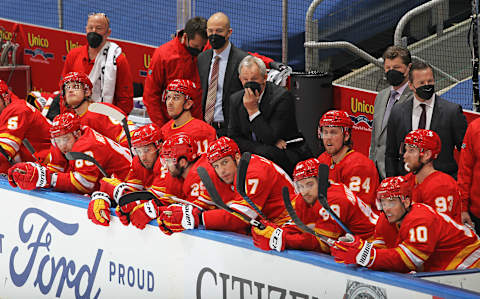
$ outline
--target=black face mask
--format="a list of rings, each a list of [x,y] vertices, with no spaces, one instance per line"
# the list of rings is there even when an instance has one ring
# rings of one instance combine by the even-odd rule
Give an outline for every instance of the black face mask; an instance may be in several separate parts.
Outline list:
[[[197,56],[201,53],[203,49],[201,51],[200,49],[187,46],[186,45],[186,50],[193,56]]]
[[[250,82],[246,82],[244,86],[243,85],[244,89],[249,88],[255,93],[255,91],[261,92],[261,86],[258,82],[252,81],[248,81]]]
[[[98,48],[102,42],[103,38],[102,35],[99,34],[95,32],[89,32],[87,35],[87,41],[90,47],[93,48]]]
[[[226,37],[217,34],[213,34],[207,37],[213,49],[219,49],[223,47],[225,45],[226,41]]]
[[[390,85],[394,86],[398,86],[403,82],[405,78],[404,74],[397,70],[392,70],[394,69],[390,70],[386,73],[386,78]]]
[[[431,98],[435,91],[434,85],[423,85],[417,88],[416,89],[416,93],[421,99],[428,100]]]

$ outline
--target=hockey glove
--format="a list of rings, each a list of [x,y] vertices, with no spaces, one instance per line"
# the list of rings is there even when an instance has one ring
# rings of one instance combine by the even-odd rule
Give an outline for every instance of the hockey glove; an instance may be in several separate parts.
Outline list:
[[[135,207],[130,214],[130,220],[132,224],[136,227],[140,229],[144,229],[147,223],[154,219],[158,218],[162,211],[168,208],[161,205],[160,201],[152,199]]]
[[[265,225],[265,229],[261,230],[259,228],[252,226],[251,231],[252,236],[254,245],[259,248],[263,250],[277,250],[279,253],[285,249],[285,243],[286,245],[285,238],[286,234],[284,232],[279,226],[271,222],[264,220],[260,220],[261,223]]]
[[[376,255],[376,251],[373,247],[373,243],[365,241],[358,237],[348,234],[344,237],[339,238],[330,249],[331,253],[334,257],[337,262],[348,264],[357,264],[361,266],[367,267],[373,264]]]
[[[31,162],[25,162],[21,163],[18,163],[11,167],[8,172],[9,174],[9,182],[11,177],[17,186],[22,189],[27,190],[32,190],[38,188],[48,188],[52,186],[52,174],[55,175],[54,181],[56,181],[56,175],[57,174],[53,173],[45,167],[35,163]]]
[[[136,200],[138,201],[133,201],[127,204],[122,206],[118,205],[117,206],[115,210],[116,215],[118,216],[123,225],[129,225],[130,221],[130,214],[136,206],[141,204],[147,202],[146,200]],[[128,193],[129,191],[128,189],[122,191],[122,195],[124,193]],[[116,187],[114,191],[114,196],[115,196],[117,189]]]
[[[197,208],[190,205],[172,204],[166,208],[160,216],[158,221],[160,229],[165,233],[169,234],[182,231],[186,229],[193,229],[198,227],[201,217],[201,211]]]
[[[88,218],[92,220],[93,223],[104,226],[109,226],[110,218],[110,206],[111,202],[108,194],[98,191],[92,192],[91,200],[89,204],[87,212]]]

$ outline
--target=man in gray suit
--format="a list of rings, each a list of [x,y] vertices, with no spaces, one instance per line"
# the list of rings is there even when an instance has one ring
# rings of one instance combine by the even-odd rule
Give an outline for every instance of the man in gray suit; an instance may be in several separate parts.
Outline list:
[[[217,12],[208,19],[207,26],[207,31],[208,39],[212,48],[200,54],[198,58],[198,67],[203,94],[202,95],[202,105],[204,120],[216,129],[218,137],[226,135],[229,121],[230,95],[238,91],[243,89],[242,83],[239,79],[238,66],[241,60],[249,54],[234,46],[229,40],[232,30],[228,16],[221,12]]]
[[[440,153],[438,157],[434,162],[435,169],[442,171],[450,175],[456,179],[458,167],[454,157],[454,148],[460,150],[467,126],[467,122],[460,105],[448,101],[441,98],[435,94],[435,83],[433,70],[431,66],[424,62],[416,61],[411,64],[409,75],[409,87],[415,95],[404,102],[393,107],[388,123],[386,154],[386,159],[385,164],[387,177],[402,175],[406,174],[407,167],[405,167],[400,152],[404,138],[410,131],[418,129],[428,129],[436,132],[439,136],[442,144]]]
[[[391,86],[380,91],[375,98],[373,123],[372,130],[369,157],[375,164],[379,173],[380,181],[386,177],[385,166],[385,157],[387,133],[387,125],[391,110],[395,104],[404,102],[412,93],[408,86],[408,73],[411,62],[411,56],[409,50],[405,48],[397,46],[391,46],[383,53],[384,69],[387,80]]]

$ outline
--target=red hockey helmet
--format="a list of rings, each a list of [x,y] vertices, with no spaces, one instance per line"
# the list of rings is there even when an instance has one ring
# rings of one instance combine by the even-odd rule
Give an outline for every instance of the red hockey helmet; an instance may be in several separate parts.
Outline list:
[[[306,160],[305,160],[298,163],[295,167],[293,175],[293,178],[295,182],[308,178],[313,177],[317,177],[318,175],[318,168],[320,164],[320,162],[315,158],[311,158]]]
[[[412,131],[407,134],[404,140],[404,144],[407,145],[413,146],[417,148],[422,152],[426,150],[431,150],[433,159],[437,158],[441,150],[441,141],[437,133],[434,132],[434,131],[422,129],[418,129],[413,131]]]
[[[185,79],[175,79],[169,83],[165,91],[164,96],[164,101],[166,101],[166,99],[168,91],[172,91],[180,93],[184,95],[185,95],[186,99],[188,99],[192,100],[195,98],[197,89],[197,85],[193,82],[189,80]]]
[[[63,93],[64,94],[65,94],[64,87],[67,83],[72,82],[78,82],[83,84],[86,89],[87,87],[90,91],[93,87],[93,86],[89,78],[85,73],[81,72],[70,72],[65,75],[63,79],[60,80],[59,86]]]
[[[50,133],[52,138],[62,136],[76,131],[80,129],[80,119],[76,114],[69,112],[57,115],[54,119],[51,127],[50,128]]]
[[[158,145],[162,140],[161,131],[153,124],[148,124],[132,131],[131,139],[133,148],[134,147],[140,147],[145,146],[149,144],[153,144]]]
[[[322,117],[319,122],[319,126],[320,128],[326,126],[336,126],[351,129],[353,126],[353,122],[349,116],[347,112],[340,110],[333,110],[326,112]]]
[[[210,164],[211,164],[227,156],[232,156],[234,159],[236,153],[240,154],[240,150],[239,150],[238,146],[233,139],[228,137],[224,136],[209,144],[207,152],[207,157]]]
[[[183,157],[189,162],[193,161],[198,157],[197,153],[198,149],[196,143],[190,136],[183,133],[179,133],[172,136],[165,141],[162,148],[161,155],[162,159],[173,159],[176,161]]]
[[[403,202],[406,197],[411,197],[411,192],[412,188],[411,183],[409,178],[412,176],[403,176],[389,177],[384,179],[380,184],[377,190],[377,194],[376,203],[378,210],[382,210],[381,200],[386,198],[399,197]]]

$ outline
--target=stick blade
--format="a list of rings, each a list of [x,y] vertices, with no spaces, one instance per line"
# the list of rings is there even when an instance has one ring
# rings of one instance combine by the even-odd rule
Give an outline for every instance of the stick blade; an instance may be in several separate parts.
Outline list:
[[[88,110],[97,113],[104,115],[109,116],[118,121],[121,121],[126,118],[124,114],[120,111],[114,108],[109,106],[102,103],[91,103],[88,108]]]
[[[329,180],[328,182],[329,176],[329,169],[328,165],[324,164],[320,164],[318,167],[318,197],[322,206],[328,205],[327,198],[327,193],[329,185]]]
[[[251,157],[251,153],[247,152],[246,152],[242,154],[242,155],[239,162],[237,173],[236,183],[237,191],[238,192],[244,197],[246,196],[245,185],[245,180],[249,165]]]
[[[299,228],[303,231],[321,239],[323,241],[330,245],[333,244],[331,240],[325,236],[319,234],[312,229],[306,225],[301,221],[292,205],[290,198],[288,187],[284,186],[282,189],[282,196],[286,210],[298,228]]]
[[[129,203],[139,200],[150,200],[156,198],[155,195],[148,191],[135,191],[137,192],[132,192],[122,195],[119,199],[119,206],[124,206],[128,204]]]

